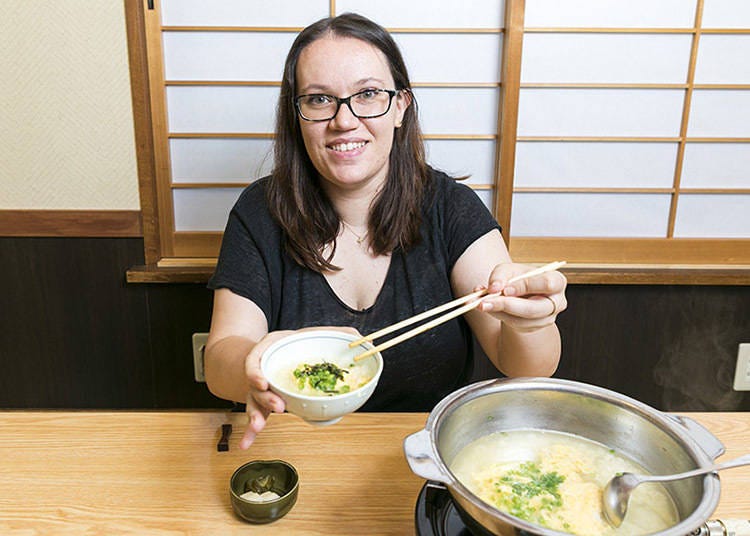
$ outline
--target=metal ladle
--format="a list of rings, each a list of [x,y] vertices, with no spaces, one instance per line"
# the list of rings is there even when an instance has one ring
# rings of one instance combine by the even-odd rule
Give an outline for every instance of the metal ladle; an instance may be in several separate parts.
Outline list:
[[[746,465],[750,465],[750,453],[728,462],[672,475],[640,475],[626,472],[615,476],[608,482],[603,491],[602,500],[602,507],[605,518],[614,527],[620,527],[626,514],[631,493],[635,487],[644,482],[660,482],[678,480],[714,472],[729,468]]]

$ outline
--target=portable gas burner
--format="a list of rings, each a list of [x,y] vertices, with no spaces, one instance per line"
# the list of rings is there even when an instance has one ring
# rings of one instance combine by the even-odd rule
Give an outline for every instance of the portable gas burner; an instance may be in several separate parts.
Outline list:
[[[415,510],[415,517],[416,535],[421,536],[494,536],[477,523],[454,502],[447,488],[440,482],[427,481],[423,486],[419,494]],[[719,520],[710,520],[687,536],[737,536],[749,534],[750,524],[744,520],[725,521]],[[519,536],[534,536],[534,534],[519,529]]]

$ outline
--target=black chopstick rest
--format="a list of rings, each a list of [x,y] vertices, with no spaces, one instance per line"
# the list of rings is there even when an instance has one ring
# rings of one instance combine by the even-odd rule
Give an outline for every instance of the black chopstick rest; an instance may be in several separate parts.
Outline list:
[[[217,451],[221,452],[229,450],[229,445],[228,441],[232,431],[232,424],[223,424],[221,427],[221,437],[217,445]]]

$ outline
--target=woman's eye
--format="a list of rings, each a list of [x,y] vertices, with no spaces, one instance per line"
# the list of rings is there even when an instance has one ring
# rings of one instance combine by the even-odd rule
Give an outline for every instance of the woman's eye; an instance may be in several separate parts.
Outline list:
[[[332,101],[330,97],[326,95],[321,94],[319,95],[311,95],[306,98],[306,104],[313,106],[324,106],[330,104]]]
[[[369,100],[373,99],[377,97],[378,93],[376,90],[364,90],[358,94],[359,98],[363,100]]]

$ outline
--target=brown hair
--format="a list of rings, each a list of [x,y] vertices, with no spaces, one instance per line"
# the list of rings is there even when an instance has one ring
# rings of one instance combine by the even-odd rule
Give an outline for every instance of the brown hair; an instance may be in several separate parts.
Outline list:
[[[335,17],[322,19],[304,29],[296,38],[287,56],[277,109],[274,149],[274,167],[268,193],[270,211],[285,232],[287,252],[300,264],[317,272],[339,269],[330,263],[333,253],[327,259],[323,255],[324,245],[334,243],[340,226],[339,216],[320,185],[318,174],[306,152],[293,100],[296,95],[296,68],[301,51],[313,42],[329,34],[358,39],[374,46],[385,55],[397,90],[408,92],[412,103],[407,107],[401,126],[395,130],[393,145],[389,159],[389,170],[385,185],[374,201],[368,220],[368,234],[373,253],[387,254],[399,247],[406,250],[419,242],[422,204],[429,184],[430,173],[425,161],[425,152],[418,120],[416,101],[413,96],[406,67],[399,49],[391,36],[383,27],[360,15],[346,13]]]

